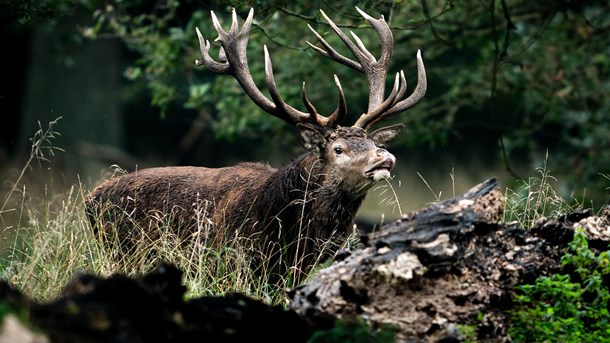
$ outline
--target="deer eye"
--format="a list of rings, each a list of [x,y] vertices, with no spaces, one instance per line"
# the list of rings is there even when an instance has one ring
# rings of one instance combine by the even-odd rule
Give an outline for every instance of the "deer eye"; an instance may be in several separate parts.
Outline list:
[[[343,151],[342,147],[338,146],[335,146],[333,149],[336,154],[338,155],[343,153]]]

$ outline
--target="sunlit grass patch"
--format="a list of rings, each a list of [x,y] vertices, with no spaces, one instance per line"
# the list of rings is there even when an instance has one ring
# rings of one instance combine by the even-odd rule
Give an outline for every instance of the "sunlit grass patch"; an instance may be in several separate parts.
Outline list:
[[[536,171],[538,175],[530,177],[521,181],[519,187],[510,188],[506,187],[505,221],[517,221],[522,228],[531,228],[535,223],[544,218],[577,211],[581,210],[585,208],[584,197],[578,199],[573,193],[570,199],[563,198],[559,190],[559,182],[551,173],[547,168],[546,161],[549,155],[547,155],[543,166],[537,168]]]

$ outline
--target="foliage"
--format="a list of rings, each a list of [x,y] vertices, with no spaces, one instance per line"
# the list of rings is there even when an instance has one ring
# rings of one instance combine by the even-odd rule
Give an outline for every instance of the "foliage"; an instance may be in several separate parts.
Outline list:
[[[390,75],[404,68],[410,85],[415,84],[415,51],[421,48],[427,68],[429,89],[423,102],[396,120],[407,124],[407,133],[396,143],[423,146],[435,146],[475,141],[493,164],[504,157],[506,166],[517,179],[521,178],[512,167],[525,161],[534,166],[541,165],[548,151],[553,158],[546,161],[555,174],[562,175],[562,197],[570,196],[574,189],[585,187],[591,190],[586,196],[600,206],[608,202],[608,182],[610,151],[610,103],[606,96],[610,90],[610,2],[598,0],[576,1],[437,0],[415,1],[384,0],[359,2],[358,6],[374,16],[383,14],[392,27],[396,44]],[[331,75],[336,73],[343,82],[352,118],[366,109],[368,90],[363,76],[316,54],[304,41],[314,39],[305,26],[310,25],[341,51],[349,55],[319,14],[321,8],[346,31],[355,31],[376,56],[378,49],[375,33],[356,12],[352,1],[327,2],[310,0],[302,2],[217,0],[208,2],[168,0],[156,1],[45,0],[1,3],[3,24],[30,28],[43,21],[57,22],[76,13],[91,18],[75,27],[54,27],[61,42],[69,34],[69,41],[118,38],[132,51],[124,75],[134,83],[123,91],[127,103],[140,104],[144,98],[166,115],[199,120],[219,139],[232,140],[255,136],[294,139],[279,119],[272,119],[249,101],[234,80],[195,68],[193,61],[199,56],[195,27],[199,27],[208,40],[216,37],[208,10],[214,10],[224,28],[229,27],[231,7],[235,7],[241,22],[251,6],[256,10],[248,52],[254,81],[264,90],[263,45],[268,45],[272,59],[279,91],[287,102],[297,107],[301,106],[300,84],[307,82],[309,97],[322,113],[329,113],[335,106],[336,92]],[[68,64],[70,59],[57,53]]]
[[[463,342],[466,343],[472,343],[476,342],[477,333],[477,329],[476,326],[472,325],[458,325],[458,329],[463,338]]]
[[[374,16],[384,15],[392,28],[396,45],[387,88],[393,83],[393,73],[404,68],[410,85],[415,84],[415,50],[422,49],[428,76],[428,93],[420,104],[396,120],[407,124],[407,133],[396,143],[431,147],[453,143],[467,143],[466,137],[476,137],[475,141],[492,163],[504,158],[506,166],[517,179],[521,178],[511,167],[524,161],[534,166],[541,165],[548,151],[553,158],[547,161],[549,169],[562,176],[561,196],[565,197],[584,186],[592,190],[587,196],[600,206],[608,201],[607,179],[610,156],[610,104],[606,96],[610,90],[610,2],[598,0],[573,1],[439,0],[413,1],[384,0],[359,2],[358,6]],[[192,119],[196,117],[219,139],[232,140],[255,136],[294,139],[279,119],[272,119],[252,104],[232,78],[206,72],[205,68],[195,68],[193,61],[199,57],[195,27],[199,26],[205,38],[212,40],[216,37],[209,11],[214,10],[224,28],[229,27],[231,6],[235,8],[242,22],[250,7],[256,8],[249,46],[249,65],[255,81],[264,92],[263,44],[269,48],[280,93],[287,102],[298,108],[301,103],[300,84],[305,80],[309,97],[322,113],[331,113],[336,102],[332,73],[342,80],[352,118],[366,109],[368,90],[363,76],[320,56],[303,42],[314,39],[305,26],[310,25],[342,52],[350,56],[317,11],[322,9],[345,30],[357,33],[374,54],[379,54],[376,34],[357,13],[351,1],[328,2],[311,0],[302,2],[217,0],[209,2],[168,0],[156,1],[45,0],[40,2],[8,2],[0,12],[10,21],[26,26],[45,20],[57,21],[68,14],[77,13],[90,16],[90,22],[66,29],[88,39],[118,38],[132,51],[124,75],[137,86],[124,91],[127,102],[140,103],[146,98],[166,116],[174,115]]]
[[[43,0],[33,1],[4,1],[0,2],[0,16],[1,22],[0,27],[7,26],[12,26],[13,29],[17,29],[20,27],[29,27],[34,26],[46,21],[53,20],[60,17],[73,8],[78,4],[83,4],[87,3],[92,4],[93,2],[74,0]]]
[[[319,331],[315,332],[308,342],[313,343],[355,342],[360,343],[372,342],[379,343],[386,343],[395,342],[395,338],[396,330],[390,326],[384,327],[373,332],[366,323],[362,320],[355,319],[350,321],[338,321],[332,329],[324,331]]]
[[[510,332],[513,339],[518,342],[606,342],[610,340],[610,315],[609,311],[610,291],[607,281],[610,274],[610,250],[597,254],[589,249],[586,237],[582,230],[578,230],[570,244],[570,251],[562,257],[562,264],[567,269],[574,269],[572,274],[557,274],[549,276],[539,277],[534,285],[521,285],[516,288],[517,294],[514,299],[516,307],[511,314],[513,322]]]
[[[604,99],[610,88],[610,40],[610,14],[608,2],[595,0],[585,1],[466,1],[430,0],[419,2],[393,1],[366,1],[357,5],[375,16],[383,14],[392,27],[396,44],[390,75],[403,67],[411,85],[414,78],[415,51],[422,48],[429,81],[428,93],[422,103],[398,120],[408,125],[403,144],[434,146],[475,132],[481,140],[500,143],[495,155],[504,155],[509,169],[511,160],[522,161],[524,157],[539,166],[547,150],[551,152],[550,168],[564,176],[569,190],[585,184],[600,191],[605,180],[598,173],[609,173],[602,161],[610,161],[609,102]],[[174,103],[200,112],[218,138],[233,139],[256,132],[267,136],[269,131],[283,135],[279,120],[271,120],[246,98],[234,80],[195,69],[192,61],[198,57],[194,26],[199,26],[206,38],[211,40],[216,36],[207,10],[214,9],[224,28],[229,27],[231,6],[243,19],[251,6],[255,8],[255,20],[249,45],[251,71],[257,84],[263,89],[262,44],[269,47],[280,92],[287,102],[298,106],[300,102],[300,81],[307,81],[310,97],[321,113],[329,113],[336,102],[327,96],[336,93],[330,75],[338,74],[344,85],[352,117],[365,110],[368,89],[362,76],[323,58],[305,45],[303,36],[310,40],[305,24],[309,24],[341,51],[345,49],[321,17],[317,9],[322,9],[346,30],[355,31],[375,54],[377,47],[375,34],[356,12],[352,2],[274,2],[222,1],[210,3],[206,8],[199,2],[166,0],[157,3],[116,1],[95,12],[96,25],[85,31],[92,39],[107,31],[117,35],[139,56],[125,73],[131,80],[144,80],[150,89],[152,103],[165,109]],[[603,205],[608,195],[589,195]]]

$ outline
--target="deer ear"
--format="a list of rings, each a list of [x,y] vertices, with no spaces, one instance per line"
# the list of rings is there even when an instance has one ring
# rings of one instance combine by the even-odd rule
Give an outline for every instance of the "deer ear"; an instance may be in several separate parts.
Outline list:
[[[396,124],[398,125],[393,125],[378,129],[368,135],[370,139],[374,141],[377,145],[385,145],[391,143],[404,127],[405,126],[401,124]]]
[[[324,136],[316,126],[309,124],[302,124],[300,123],[296,125],[301,143],[306,150],[311,151],[318,155],[325,149],[326,144],[326,140]]]

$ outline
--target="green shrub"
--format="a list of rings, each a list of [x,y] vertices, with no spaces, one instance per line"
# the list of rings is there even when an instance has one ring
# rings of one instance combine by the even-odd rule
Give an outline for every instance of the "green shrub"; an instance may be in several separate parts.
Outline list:
[[[328,330],[315,332],[308,342],[311,343],[326,343],[343,342],[366,343],[370,342],[381,343],[390,343],[396,341],[395,337],[397,329],[391,326],[384,326],[377,330],[373,330],[361,319],[354,319],[356,320],[344,321],[338,321],[332,329]]]
[[[521,285],[516,288],[515,302],[516,306],[511,313],[512,325],[509,331],[514,341],[519,342],[610,342],[610,315],[608,309],[610,297],[610,291],[604,279],[610,277],[610,250],[597,254],[589,248],[587,239],[582,230],[577,230],[573,240],[569,245],[570,251],[561,258],[564,269],[574,271],[569,274],[556,274],[549,276],[539,277],[533,285]]]

